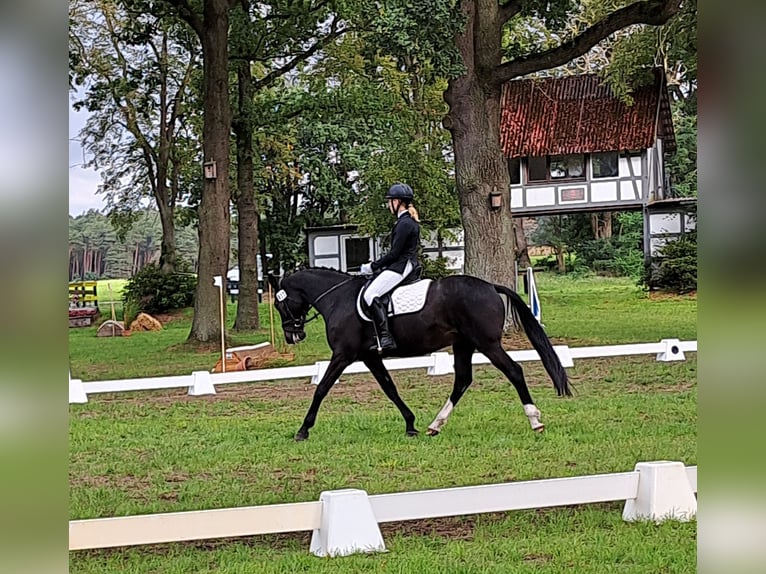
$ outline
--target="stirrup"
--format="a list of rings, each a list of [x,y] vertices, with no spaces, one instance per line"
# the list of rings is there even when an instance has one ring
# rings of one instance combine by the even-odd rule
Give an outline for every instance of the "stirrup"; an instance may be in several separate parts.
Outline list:
[[[397,347],[396,343],[390,335],[387,337],[387,344],[383,345],[383,339],[386,339],[385,337],[379,338],[376,337],[377,346],[374,346],[374,350],[377,350],[381,354],[386,351],[394,351]]]

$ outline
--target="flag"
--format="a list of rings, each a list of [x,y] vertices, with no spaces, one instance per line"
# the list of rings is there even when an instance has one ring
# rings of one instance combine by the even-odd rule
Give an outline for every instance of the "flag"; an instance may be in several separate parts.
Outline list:
[[[214,286],[221,288],[223,287],[223,280],[222,276],[214,276],[214,280],[213,282]]]
[[[529,298],[529,306],[534,316],[541,325],[541,308],[535,281],[534,276],[534,272],[532,267],[527,267],[527,282]]]

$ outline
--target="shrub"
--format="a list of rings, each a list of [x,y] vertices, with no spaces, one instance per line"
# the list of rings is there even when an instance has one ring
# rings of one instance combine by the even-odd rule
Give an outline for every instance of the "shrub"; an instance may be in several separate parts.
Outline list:
[[[452,270],[448,269],[447,264],[447,258],[441,256],[433,259],[429,257],[421,257],[420,263],[421,263],[423,269],[422,274],[422,278],[426,278],[435,280],[446,277],[453,274]]]
[[[653,274],[649,269],[648,286],[679,293],[686,293],[697,289],[697,242],[696,233],[690,233],[677,240],[666,243],[658,252],[656,270]]]
[[[197,282],[196,276],[189,273],[162,274],[157,264],[150,264],[141,269],[126,285],[123,291],[123,297],[126,321],[129,309],[131,315],[136,314],[141,311],[149,313],[160,313],[192,306]]]

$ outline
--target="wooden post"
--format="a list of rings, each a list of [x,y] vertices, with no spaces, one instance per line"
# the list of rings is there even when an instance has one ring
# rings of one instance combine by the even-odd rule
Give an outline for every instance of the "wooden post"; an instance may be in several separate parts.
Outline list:
[[[110,295],[111,316],[112,322],[111,328],[113,338],[115,335],[115,324],[116,318],[114,304],[113,292],[111,287],[111,283],[107,283],[108,290]]]

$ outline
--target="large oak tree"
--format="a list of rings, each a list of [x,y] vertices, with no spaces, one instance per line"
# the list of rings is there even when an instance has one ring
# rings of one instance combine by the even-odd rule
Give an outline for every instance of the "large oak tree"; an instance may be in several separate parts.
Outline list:
[[[509,29],[520,30],[525,18],[545,22],[550,30],[564,30],[567,19],[589,2],[575,2],[571,0],[462,0],[461,7],[466,20],[464,30],[455,38],[465,70],[450,81],[444,97],[450,108],[444,124],[451,132],[454,146],[456,181],[465,236],[465,272],[498,283],[515,285],[512,223],[509,193],[510,183],[506,160],[500,145],[501,86],[509,80],[562,65],[584,54],[601,41],[618,31],[634,24],[662,25],[679,10],[682,0],[643,0],[635,2],[601,2],[601,16],[595,23],[571,36],[553,34],[545,47],[536,46],[527,52],[519,50],[508,57],[504,52],[504,35]],[[504,208],[493,212],[489,206],[489,196],[495,189],[504,195]]]

